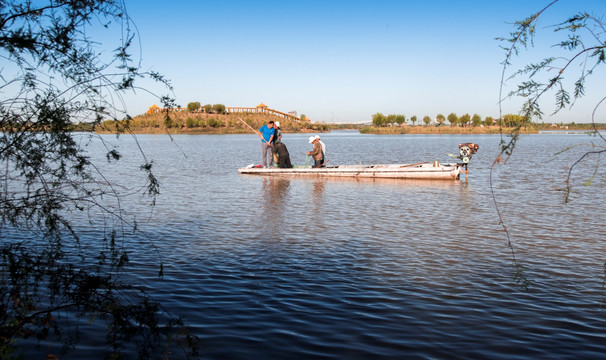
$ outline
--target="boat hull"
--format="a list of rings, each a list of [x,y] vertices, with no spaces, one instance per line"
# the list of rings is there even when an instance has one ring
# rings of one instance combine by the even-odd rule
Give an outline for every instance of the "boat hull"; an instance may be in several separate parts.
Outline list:
[[[330,166],[322,168],[303,167],[291,168],[261,168],[250,166],[238,169],[238,173],[252,175],[279,176],[331,177],[375,178],[408,179],[458,180],[461,173],[464,173],[463,164],[453,163],[446,164],[424,163],[416,164],[391,164],[369,165],[348,165]]]

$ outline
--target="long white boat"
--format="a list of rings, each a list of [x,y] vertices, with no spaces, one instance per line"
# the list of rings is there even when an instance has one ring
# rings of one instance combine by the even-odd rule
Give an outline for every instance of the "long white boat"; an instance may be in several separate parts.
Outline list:
[[[334,177],[367,178],[412,179],[441,180],[458,180],[461,174],[468,175],[467,165],[472,155],[478,150],[478,145],[471,143],[465,143],[459,145],[460,156],[449,155],[461,160],[463,162],[451,163],[439,163],[438,161],[409,164],[388,164],[366,165],[344,165],[328,166],[316,168],[309,166],[289,168],[279,168],[273,167],[265,168],[259,165],[250,164],[246,167],[237,169],[239,174],[274,176],[294,176],[317,177]]]
[[[458,180],[461,173],[466,173],[463,163],[428,163],[404,164],[353,165],[345,165],[329,166],[317,168],[309,167],[281,168],[269,167],[271,168],[256,167],[253,165],[238,169],[238,173],[242,174],[276,176],[305,176],[328,177],[347,177],[370,178],[413,179]]]

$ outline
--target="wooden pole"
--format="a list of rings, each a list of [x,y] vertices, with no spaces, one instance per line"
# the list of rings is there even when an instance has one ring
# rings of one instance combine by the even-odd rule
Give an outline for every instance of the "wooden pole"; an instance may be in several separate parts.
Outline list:
[[[256,134],[266,143],[271,146],[271,144],[263,138],[261,134],[258,131],[253,128],[247,123],[242,119],[239,116],[238,119],[244,123],[246,125]]]

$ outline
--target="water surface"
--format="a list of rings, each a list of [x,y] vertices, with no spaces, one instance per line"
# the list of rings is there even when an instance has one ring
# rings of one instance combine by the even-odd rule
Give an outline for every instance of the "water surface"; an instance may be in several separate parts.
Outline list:
[[[270,178],[237,174],[236,168],[261,162],[261,145],[256,135],[138,136],[139,145],[151,160],[161,184],[161,195],[153,211],[146,208],[147,201],[139,196],[129,196],[122,206],[136,218],[148,237],[129,240],[132,267],[128,273],[172,311],[183,316],[203,342],[203,352],[209,359],[312,358],[337,359],[468,358],[504,359],[527,358],[602,358],[606,352],[606,324],[601,306],[605,256],[604,204],[606,200],[605,167],[600,168],[592,187],[583,186],[596,162],[583,162],[572,181],[574,192],[571,203],[565,205],[562,191],[567,169],[583,152],[579,147],[558,155],[554,153],[569,146],[593,140],[589,136],[549,134],[523,136],[510,161],[495,168],[493,176],[494,194],[510,234],[515,255],[531,284],[527,292],[515,284],[511,250],[499,221],[489,183],[490,166],[498,152],[499,135],[361,135],[352,131],[322,134],[330,164],[416,163],[422,161],[451,161],[447,153],[457,153],[459,142],[478,142],[480,152],[472,158],[468,181],[433,181]],[[107,165],[107,178],[128,183],[125,194],[141,185],[131,166],[142,162],[131,139],[107,137],[108,141],[117,142],[126,156],[122,165]],[[305,164],[308,134],[283,134],[294,164]],[[85,349],[66,358],[96,358],[102,343],[89,336]],[[165,277],[161,282],[155,278],[159,261],[165,263]]]

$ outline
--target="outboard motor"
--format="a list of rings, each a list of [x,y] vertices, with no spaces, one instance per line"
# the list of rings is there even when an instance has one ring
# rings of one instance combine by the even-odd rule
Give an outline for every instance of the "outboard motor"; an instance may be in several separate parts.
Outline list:
[[[448,154],[449,157],[460,159],[462,162],[462,164],[458,164],[463,166],[465,175],[467,180],[468,168],[468,164],[472,157],[472,155],[476,153],[480,145],[473,143],[463,143],[459,145],[459,156],[452,154]]]
[[[464,169],[463,174],[464,172],[467,180],[468,168],[468,164],[472,157],[477,151],[480,145],[473,143],[463,143],[459,145],[459,156],[452,154],[448,154],[449,157],[460,159],[462,163]]]
[[[478,144],[470,143],[461,143],[463,144],[459,144],[459,151],[460,155],[459,157],[462,161],[464,164],[468,164],[472,157],[472,155],[476,153],[479,147],[479,145]]]

